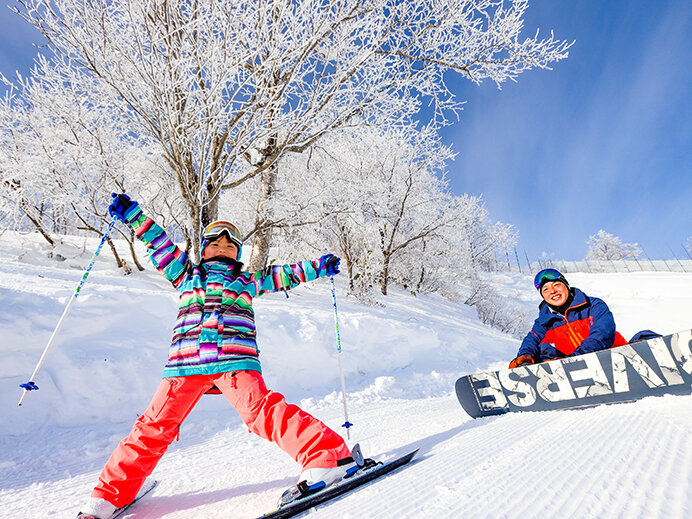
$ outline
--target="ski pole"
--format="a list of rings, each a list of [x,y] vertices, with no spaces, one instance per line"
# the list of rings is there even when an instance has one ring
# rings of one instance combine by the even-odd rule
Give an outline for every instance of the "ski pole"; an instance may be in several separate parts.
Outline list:
[[[344,376],[341,358],[341,351],[342,351],[340,338],[338,314],[335,289],[334,276],[330,275],[331,283],[331,290],[333,303],[336,335],[339,368],[344,410],[345,422],[342,426],[346,428],[347,434],[347,439],[350,440],[350,427],[354,425],[348,421],[348,415],[345,386]]]
[[[74,293],[69,299],[67,304],[39,360],[29,381],[19,386],[24,389],[18,404],[20,407],[29,391],[40,389],[35,383],[36,378],[44,363],[50,349],[51,349],[64,321],[70,312],[72,307],[94,264],[96,259],[100,253],[102,247],[113,227],[116,221],[116,217],[113,217],[97,248],[92,257],[90,262],[83,275]]]

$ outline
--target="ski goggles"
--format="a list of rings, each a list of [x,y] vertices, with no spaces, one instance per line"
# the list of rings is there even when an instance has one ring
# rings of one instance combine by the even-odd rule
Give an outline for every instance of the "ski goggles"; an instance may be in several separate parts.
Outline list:
[[[543,269],[537,273],[534,279],[534,285],[537,290],[540,290],[543,285],[547,282],[552,281],[557,281],[566,282],[565,278],[560,272],[555,269],[550,268],[548,269]]]
[[[243,237],[239,230],[232,224],[226,221],[215,221],[206,227],[203,234],[203,239],[207,242],[214,240],[223,234],[226,234],[228,239],[240,247],[243,241]]]

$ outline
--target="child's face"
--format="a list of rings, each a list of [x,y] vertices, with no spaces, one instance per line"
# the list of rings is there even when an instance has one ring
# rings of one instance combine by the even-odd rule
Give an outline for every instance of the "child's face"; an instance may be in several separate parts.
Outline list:
[[[221,257],[233,259],[237,259],[238,251],[237,245],[229,240],[223,233],[222,235],[209,243],[204,249],[202,253],[202,259],[205,260],[215,257]]]

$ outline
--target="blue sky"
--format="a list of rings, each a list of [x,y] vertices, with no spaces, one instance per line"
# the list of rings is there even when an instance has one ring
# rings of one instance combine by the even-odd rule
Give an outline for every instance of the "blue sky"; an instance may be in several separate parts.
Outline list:
[[[518,253],[523,263],[526,254],[533,261],[546,251],[557,259],[582,259],[586,254],[588,237],[603,229],[627,243],[638,243],[650,258],[686,257],[681,246],[692,234],[692,0],[531,0],[526,19],[526,35],[532,35],[536,28],[547,34],[552,30],[557,38],[575,42],[567,59],[555,64],[552,71],[534,70],[519,76],[517,83],[505,83],[500,91],[490,81],[478,87],[463,79],[453,83],[454,92],[467,101],[460,122],[441,131],[445,142],[453,145],[458,155],[448,170],[454,192],[482,195],[493,219],[512,224],[519,230]],[[0,12],[0,71],[9,76],[17,69],[26,74],[37,51],[33,45],[38,33],[4,7]]]
[[[453,144],[459,157],[450,165],[450,178],[454,191],[483,196],[492,218],[515,225],[520,234],[517,250],[523,263],[525,252],[533,260],[546,251],[558,259],[583,259],[588,251],[587,239],[602,228],[627,243],[638,243],[651,258],[686,257],[681,245],[692,233],[692,0],[531,0],[526,19],[526,34],[531,36],[537,27],[547,34],[553,30],[557,38],[575,42],[567,59],[555,64],[552,71],[532,70],[520,76],[517,83],[503,84],[501,92],[490,82],[479,87],[459,82],[458,94],[467,101],[460,123],[442,130],[445,141]]]

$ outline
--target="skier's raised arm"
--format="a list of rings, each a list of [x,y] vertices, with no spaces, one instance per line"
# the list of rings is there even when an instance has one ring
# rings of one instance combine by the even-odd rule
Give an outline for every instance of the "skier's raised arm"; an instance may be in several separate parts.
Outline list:
[[[137,238],[144,243],[147,248],[152,263],[175,287],[179,286],[185,274],[189,262],[187,254],[172,242],[163,228],[143,213],[138,203],[125,194],[113,194],[113,201],[109,208],[109,213],[125,222],[134,232]]]

